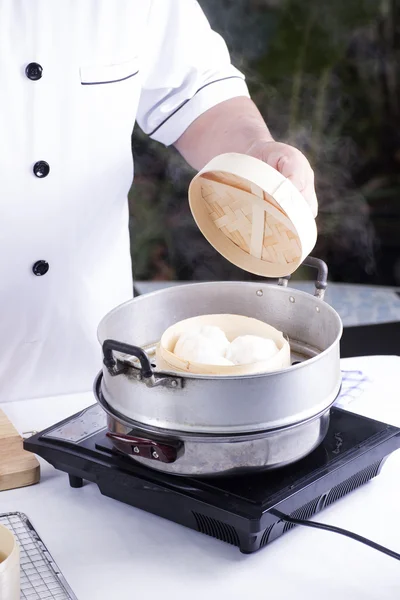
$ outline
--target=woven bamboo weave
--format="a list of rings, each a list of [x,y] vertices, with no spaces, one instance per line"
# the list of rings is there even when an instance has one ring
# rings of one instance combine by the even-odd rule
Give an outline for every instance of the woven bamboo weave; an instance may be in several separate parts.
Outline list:
[[[201,195],[210,218],[218,229],[237,246],[250,255],[267,262],[291,265],[298,263],[301,256],[301,248],[298,236],[291,222],[282,210],[271,197],[252,184],[247,185],[241,180],[235,181],[229,176],[229,183],[222,178],[219,172],[218,179],[203,179],[201,185]]]

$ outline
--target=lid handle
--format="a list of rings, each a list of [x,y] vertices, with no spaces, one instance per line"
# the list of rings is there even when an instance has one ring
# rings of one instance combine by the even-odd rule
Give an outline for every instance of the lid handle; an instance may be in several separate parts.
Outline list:
[[[308,256],[301,265],[317,269],[317,279],[315,282],[315,289],[314,296],[322,300],[323,300],[327,286],[328,272],[328,268],[326,263],[322,260],[312,256]],[[279,279],[278,283],[280,286],[287,287],[288,282],[290,278],[290,274],[289,276],[283,277]]]

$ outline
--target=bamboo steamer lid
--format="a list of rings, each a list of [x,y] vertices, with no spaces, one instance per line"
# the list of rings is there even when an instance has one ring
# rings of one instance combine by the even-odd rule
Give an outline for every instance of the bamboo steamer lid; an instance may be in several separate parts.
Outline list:
[[[251,156],[233,153],[216,156],[193,178],[189,187],[189,204],[196,223],[210,244],[223,256],[232,263],[248,272],[261,276],[272,278],[288,276],[294,272],[309,254],[315,245],[317,237],[317,228],[310,208],[302,195],[289,180],[264,162]]]
[[[291,363],[290,358],[290,345],[281,332],[260,320],[240,315],[226,314],[217,314],[215,315],[201,315],[180,321],[170,327],[164,332],[156,350],[156,357],[157,367],[166,371],[183,372],[202,375],[235,376],[264,373],[289,367]],[[174,349],[180,335],[195,330],[204,325],[210,325],[218,327],[223,331],[230,342],[242,335],[254,335],[274,340],[278,348],[278,352],[268,360],[249,364],[231,366],[211,365],[187,361],[174,354]]]

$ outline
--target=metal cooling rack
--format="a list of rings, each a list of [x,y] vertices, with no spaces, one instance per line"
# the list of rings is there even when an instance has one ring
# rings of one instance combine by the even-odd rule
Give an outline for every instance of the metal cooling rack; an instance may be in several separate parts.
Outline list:
[[[16,512],[12,513],[0,514],[0,523],[10,530],[14,535],[20,547],[20,572],[21,600],[77,600],[56,564],[26,515]]]

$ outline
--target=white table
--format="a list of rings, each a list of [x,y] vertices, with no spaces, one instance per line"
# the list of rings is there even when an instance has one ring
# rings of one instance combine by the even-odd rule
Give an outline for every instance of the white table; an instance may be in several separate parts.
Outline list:
[[[334,534],[297,527],[255,555],[244,556],[235,548],[168,521],[102,496],[95,484],[88,484],[80,489],[70,489],[67,476],[42,462],[42,480],[37,486],[0,493],[0,512],[19,511],[27,513],[79,600],[116,600],[120,598],[138,599],[147,595],[153,599],[172,600],[232,600],[255,598],[310,600],[322,598],[326,600],[397,600],[400,596],[400,563],[362,545]],[[388,459],[379,477],[318,515],[317,520],[347,528],[400,552],[400,452],[396,452]],[[362,359],[372,380],[369,388],[350,406],[353,410],[400,426],[400,358],[387,357],[385,365]],[[93,403],[92,394],[64,397],[6,404],[2,407],[20,431],[40,430]],[[353,359],[344,363],[351,368],[361,364]],[[389,378],[382,378],[383,371],[391,374]]]

